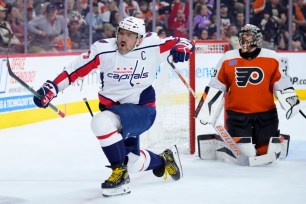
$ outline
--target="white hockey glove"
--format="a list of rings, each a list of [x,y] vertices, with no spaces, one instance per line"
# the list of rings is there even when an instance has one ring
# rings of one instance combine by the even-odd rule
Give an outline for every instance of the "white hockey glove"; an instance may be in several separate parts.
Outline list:
[[[292,87],[285,89],[276,91],[276,96],[278,99],[282,108],[282,109],[286,111],[286,118],[289,119],[296,115],[299,111],[300,107],[300,103],[299,99],[297,95]]]
[[[195,112],[195,117],[199,119],[200,119],[201,123],[206,124],[206,123],[215,124],[224,106],[224,91],[208,86],[206,86],[204,92],[198,105]]]

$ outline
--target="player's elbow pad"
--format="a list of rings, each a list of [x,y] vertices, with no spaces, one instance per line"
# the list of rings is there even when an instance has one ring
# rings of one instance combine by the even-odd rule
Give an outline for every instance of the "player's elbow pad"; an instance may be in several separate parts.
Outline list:
[[[293,87],[282,90],[280,90],[276,91],[276,96],[278,99],[283,110],[285,110],[286,114],[286,118],[289,119],[296,115],[299,111],[300,107],[300,102],[298,97],[293,88],[291,88]]]
[[[214,125],[216,122],[224,106],[224,91],[208,86],[206,86],[204,92],[198,105],[195,112],[195,117],[199,119],[203,123],[210,123]]]

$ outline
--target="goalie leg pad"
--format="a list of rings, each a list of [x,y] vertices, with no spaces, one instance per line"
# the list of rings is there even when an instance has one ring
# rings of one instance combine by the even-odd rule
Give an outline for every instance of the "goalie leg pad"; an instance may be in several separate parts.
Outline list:
[[[200,135],[197,137],[198,145],[198,153],[200,158],[206,160],[216,160],[216,159],[227,162],[232,163],[237,163],[237,161],[232,153],[228,148],[227,146],[220,137],[220,136],[213,134],[207,134],[205,135]],[[236,137],[233,139],[237,142],[238,147],[246,156],[253,157],[256,155],[256,151],[254,145],[253,143],[252,145],[252,138],[250,137]]]
[[[277,155],[279,159],[283,159],[287,157],[288,153],[289,147],[290,136],[288,135],[282,135],[279,137],[271,137],[269,143],[268,150],[268,154],[275,154]]]
[[[213,134],[207,134],[203,135],[199,135],[197,136],[198,150],[198,154],[201,159],[206,160],[216,160],[216,154],[215,139],[215,135]]]
[[[280,136],[284,138],[284,140],[281,146],[281,152],[280,159],[283,159],[287,157],[288,155],[289,149],[290,139],[290,135],[288,135],[280,134]]]
[[[230,163],[238,164],[238,162],[236,158],[234,157],[233,153],[229,150],[227,146],[219,136],[217,136],[216,139],[216,153],[217,159],[225,162]],[[252,142],[252,138],[250,137],[233,137],[234,141],[236,142],[238,147],[241,151],[244,154],[249,157],[253,157],[256,155],[256,151],[253,143]]]
[[[216,122],[224,106],[224,91],[212,87],[206,86],[202,97],[196,109],[195,113],[195,117],[197,118],[204,123],[210,123],[214,125]]]

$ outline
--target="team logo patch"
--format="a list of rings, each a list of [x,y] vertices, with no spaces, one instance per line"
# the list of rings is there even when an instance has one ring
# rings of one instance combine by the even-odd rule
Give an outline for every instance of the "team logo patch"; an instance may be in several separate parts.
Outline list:
[[[257,67],[247,67],[249,68],[241,67],[237,67],[235,71],[236,77],[236,83],[238,87],[246,87],[248,83],[255,85],[260,84],[262,81],[264,77],[264,73],[263,70]]]

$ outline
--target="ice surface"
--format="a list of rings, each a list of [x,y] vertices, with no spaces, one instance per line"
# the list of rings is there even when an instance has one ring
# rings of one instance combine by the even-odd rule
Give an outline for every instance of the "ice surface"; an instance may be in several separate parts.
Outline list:
[[[132,191],[130,195],[107,198],[102,197],[100,185],[110,174],[110,170],[106,168],[107,162],[95,137],[90,130],[90,122],[91,118],[89,114],[82,114],[38,123],[30,125],[0,130],[0,204],[87,204],[106,203],[117,204],[121,203],[128,204],[134,204],[143,203],[148,204],[165,203],[181,204],[179,203],[224,204],[286,204],[290,203],[299,204],[305,203],[306,199],[306,119],[299,115],[288,121],[281,117],[280,122],[281,132],[291,135],[289,156],[285,159],[267,166],[253,167],[246,167],[215,161],[205,161],[200,159],[195,155],[181,155],[182,163],[184,170],[184,178],[174,183],[170,178],[166,181],[156,177],[150,172],[145,172],[131,175],[131,185]],[[281,111],[280,116],[285,115]]]

